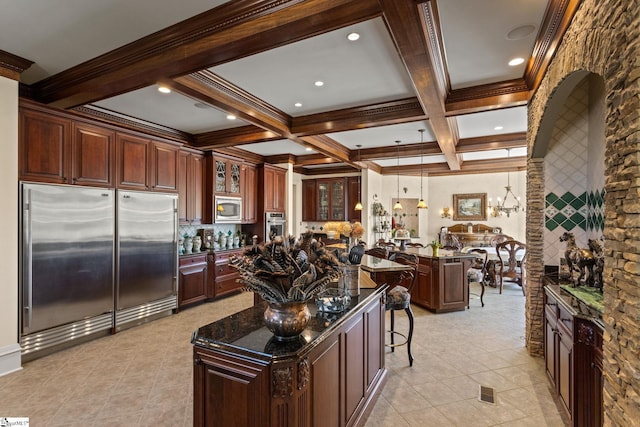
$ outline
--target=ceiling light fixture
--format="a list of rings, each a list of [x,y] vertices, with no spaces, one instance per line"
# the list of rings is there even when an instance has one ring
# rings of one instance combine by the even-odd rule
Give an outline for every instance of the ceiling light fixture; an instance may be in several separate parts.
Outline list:
[[[519,58],[515,58],[509,61],[508,64],[510,66],[516,66],[521,64],[525,62],[526,61],[522,58],[518,57]]]
[[[237,117],[236,116],[232,114],[229,114],[225,117],[229,120],[235,120]]]
[[[416,207],[416,208],[421,209],[427,209],[428,207],[423,198],[423,146],[424,142],[423,139],[424,129],[419,129],[420,135],[421,135],[420,139],[421,145],[420,144],[421,156],[421,162],[420,169],[421,167],[420,173],[421,171],[420,178],[420,199]]]
[[[314,82],[314,84],[315,86],[320,87],[324,85],[324,82],[322,81],[318,81]]]
[[[359,211],[363,210],[363,206],[360,200],[361,200],[360,189],[361,181],[360,183],[361,169],[360,171],[360,175],[358,175],[358,197],[357,202],[354,208],[354,210]],[[356,147],[358,148],[358,161],[360,161],[360,151],[361,145],[357,143]]]
[[[298,102],[297,101],[294,105],[294,106],[300,108],[298,107],[302,107],[302,103]]]
[[[305,150],[308,151],[312,151],[312,148],[310,147],[306,147]]]
[[[495,125],[494,130],[502,130],[503,128],[503,126],[496,126]]]
[[[360,37],[359,33],[355,32],[352,32],[347,35],[347,39],[350,41],[355,41],[359,39]]]
[[[393,210],[402,210],[403,208],[400,202],[399,195],[399,144],[402,142],[399,140],[394,141],[397,145],[397,200],[393,207]]]
[[[162,93],[167,94],[171,92],[171,89],[165,86],[159,86],[158,89],[158,91]]]
[[[501,201],[500,197],[497,198],[497,205],[492,205],[491,199],[489,199],[489,205],[487,209],[491,215],[495,217],[500,216],[505,213],[508,218],[512,212],[518,213],[521,207],[520,198],[512,192],[512,188],[510,184],[510,173],[508,170],[508,182],[505,187],[506,191],[504,198],[505,199]],[[507,206],[507,200],[510,195],[514,200],[514,204],[511,206]],[[510,149],[507,149],[507,157],[510,158]]]

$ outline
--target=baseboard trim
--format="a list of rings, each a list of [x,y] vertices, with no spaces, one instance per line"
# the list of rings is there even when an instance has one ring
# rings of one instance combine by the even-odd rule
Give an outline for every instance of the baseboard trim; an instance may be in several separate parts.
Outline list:
[[[15,343],[0,348],[0,377],[22,369],[21,362],[21,348],[19,344]]]

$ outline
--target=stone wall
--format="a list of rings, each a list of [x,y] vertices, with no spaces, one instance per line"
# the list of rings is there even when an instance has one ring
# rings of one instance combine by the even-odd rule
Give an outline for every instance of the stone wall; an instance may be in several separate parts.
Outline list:
[[[554,96],[574,77],[593,73],[603,78],[605,89],[605,222],[604,226],[606,262],[604,276],[605,320],[604,353],[604,426],[640,426],[640,137],[640,7],[638,1],[602,0],[583,0],[544,78],[529,104],[528,152],[530,157],[528,172],[527,242],[531,244],[528,255],[527,329],[541,328],[543,314],[533,302],[533,296],[539,294],[540,279],[543,248],[535,245],[542,233],[543,223],[536,219],[539,197],[534,192],[540,184],[541,169],[534,158],[542,152],[536,146],[545,144],[544,127],[552,118],[545,115]],[[538,353],[541,345],[537,340],[542,333],[528,333],[529,341],[527,345],[531,353]]]

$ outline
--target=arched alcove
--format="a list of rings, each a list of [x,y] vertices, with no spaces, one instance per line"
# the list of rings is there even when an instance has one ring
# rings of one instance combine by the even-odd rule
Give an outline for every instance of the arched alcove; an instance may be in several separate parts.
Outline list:
[[[604,226],[605,145],[604,80],[598,75],[584,71],[576,71],[565,78],[554,92],[550,99],[541,121],[539,131],[532,150],[532,156],[543,159],[544,171],[544,255],[542,261],[544,266],[559,266],[566,244],[558,240],[565,231],[573,233],[579,247],[586,247],[589,238],[597,239],[602,237]]]

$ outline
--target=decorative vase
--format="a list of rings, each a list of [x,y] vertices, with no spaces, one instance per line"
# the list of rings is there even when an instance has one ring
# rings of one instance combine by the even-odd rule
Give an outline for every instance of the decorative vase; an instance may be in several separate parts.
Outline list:
[[[193,246],[192,251],[195,252],[200,252],[201,248],[202,241],[200,236],[195,236],[192,238]]]
[[[353,265],[345,264],[340,267],[343,273],[340,279],[340,285],[346,295],[352,296],[356,296],[360,294],[360,264]]]
[[[240,247],[240,238],[239,236],[235,236],[233,239],[233,246],[236,248]]]
[[[296,339],[299,335],[306,327],[311,317],[311,315],[306,302],[294,301],[283,303],[269,303],[267,308],[264,313],[264,321],[265,325],[274,335],[277,340],[287,340]]]
[[[193,241],[191,237],[185,237],[184,241],[183,245],[184,244],[185,253],[188,254],[192,253],[193,245]]]
[[[183,246],[184,241],[182,237],[178,239],[178,254],[180,255],[184,254],[184,244]]]
[[[226,236],[220,236],[219,240],[220,248],[221,250],[225,250],[227,247],[227,240]]]
[[[233,236],[228,236],[227,239],[227,249],[232,249],[233,247]]]
[[[439,252],[439,248],[435,246],[431,246],[432,250],[432,256],[437,257],[438,257]]]

